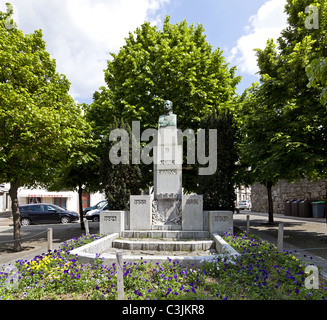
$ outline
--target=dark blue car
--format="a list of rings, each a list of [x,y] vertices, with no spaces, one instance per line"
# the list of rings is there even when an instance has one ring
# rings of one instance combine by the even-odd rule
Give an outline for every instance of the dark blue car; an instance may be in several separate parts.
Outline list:
[[[20,217],[21,225],[26,226],[31,224],[54,223],[61,223],[66,224],[75,221],[79,219],[79,214],[75,212],[68,211],[58,206],[52,204],[42,203],[38,203],[36,204],[31,204],[23,205],[19,206]]]

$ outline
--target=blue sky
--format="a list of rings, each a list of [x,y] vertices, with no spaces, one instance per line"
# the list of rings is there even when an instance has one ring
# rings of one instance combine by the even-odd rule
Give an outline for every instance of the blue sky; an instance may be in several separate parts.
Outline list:
[[[238,66],[237,74],[242,76],[243,80],[238,88],[238,92],[242,93],[244,89],[250,86],[252,82],[258,81],[255,55],[252,50],[258,47],[263,49],[268,38],[277,38],[282,30],[286,25],[286,16],[283,12],[286,0],[47,0],[0,0],[0,10],[5,11],[7,1],[13,5],[15,14],[14,19],[18,23],[18,27],[26,33],[30,33],[37,29],[42,29],[48,50],[53,58],[57,60],[57,71],[66,75],[71,83],[70,93],[77,102],[91,103],[94,91],[104,84],[104,75],[103,71],[106,67],[106,62],[109,58],[109,52],[118,52],[130,30],[133,31],[146,20],[161,28],[165,15],[170,15],[172,24],[186,19],[189,24],[201,23],[204,27],[207,40],[215,49],[219,47],[224,52],[224,56],[231,66]]]
[[[196,0],[179,0],[171,2],[165,9],[166,13],[171,16],[171,22],[175,23],[180,21],[186,19],[188,23],[201,23],[204,27],[208,42],[213,45],[214,50],[219,47],[224,53],[225,58],[230,62],[232,66],[236,65],[238,68],[238,75],[242,75],[242,81],[238,87],[238,92],[241,93],[255,81],[259,80],[253,71],[240,70],[237,64],[237,59],[230,59],[232,50],[237,46],[237,42],[241,37],[254,32],[255,26],[251,29],[250,19],[257,16],[259,9],[265,5],[271,7],[272,15],[277,15],[276,26],[280,25],[280,31],[285,25],[285,20],[283,20],[283,8],[285,1],[247,0],[204,0],[200,1]],[[271,34],[267,33],[267,37],[262,43],[262,38],[253,36],[258,41],[253,41],[253,49],[257,47],[263,48],[262,45],[269,37],[275,38],[279,31],[271,30]],[[271,21],[269,21],[269,13],[267,17],[262,13],[262,20],[267,20],[266,25],[268,29],[271,25]],[[276,6],[280,8],[276,13]]]

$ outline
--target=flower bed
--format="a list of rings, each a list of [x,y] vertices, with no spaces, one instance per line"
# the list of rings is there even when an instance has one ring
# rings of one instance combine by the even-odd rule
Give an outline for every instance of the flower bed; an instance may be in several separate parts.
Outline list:
[[[233,258],[221,257],[205,263],[201,268],[182,267],[179,262],[168,261],[163,265],[150,263],[143,260],[138,263],[124,263],[124,282],[126,299],[225,299],[326,299],[327,292],[324,288],[325,284],[321,283],[319,290],[309,290],[304,287],[305,273],[305,266],[290,253],[277,253],[275,247],[268,243],[260,241],[260,239],[243,234],[238,235],[226,234],[224,239],[239,252],[240,256]],[[72,249],[96,240],[98,236],[84,236],[62,244],[59,250],[36,257],[30,261],[17,261],[13,270],[6,270],[0,273],[0,299],[107,299],[112,300],[117,299],[117,278],[115,265],[108,267],[102,266],[102,259],[97,259],[95,267],[78,263],[75,257],[68,254]]]

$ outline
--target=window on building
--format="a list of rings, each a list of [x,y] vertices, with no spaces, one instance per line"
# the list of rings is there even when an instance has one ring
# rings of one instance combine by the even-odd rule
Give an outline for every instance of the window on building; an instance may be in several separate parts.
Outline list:
[[[54,204],[64,209],[67,209],[67,198],[54,198]]]
[[[27,203],[30,204],[36,203],[40,203],[42,202],[41,197],[28,197],[28,199]]]

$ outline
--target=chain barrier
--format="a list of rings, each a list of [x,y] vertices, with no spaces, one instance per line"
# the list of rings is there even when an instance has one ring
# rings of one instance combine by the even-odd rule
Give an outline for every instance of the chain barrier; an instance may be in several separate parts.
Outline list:
[[[35,237],[41,234],[46,233],[47,233],[47,230],[43,230],[45,231],[42,231],[36,234],[32,234],[34,235],[32,236],[21,237],[20,239],[7,241],[0,241],[0,243],[9,243],[7,244],[12,243],[18,241],[22,241],[26,239],[30,239]]]

